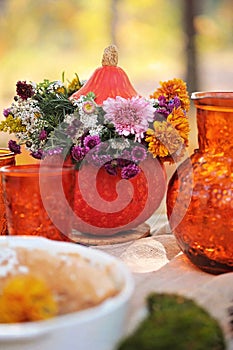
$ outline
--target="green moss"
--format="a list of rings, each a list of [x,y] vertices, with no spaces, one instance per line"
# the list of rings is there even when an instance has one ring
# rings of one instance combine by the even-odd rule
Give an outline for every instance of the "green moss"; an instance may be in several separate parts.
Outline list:
[[[160,294],[154,293],[148,296],[147,302],[149,313],[148,317],[141,323],[132,335],[122,341],[117,350],[206,350],[222,350],[226,349],[224,337],[223,333],[217,321],[210,316],[206,311],[191,300],[177,295],[170,294]]]

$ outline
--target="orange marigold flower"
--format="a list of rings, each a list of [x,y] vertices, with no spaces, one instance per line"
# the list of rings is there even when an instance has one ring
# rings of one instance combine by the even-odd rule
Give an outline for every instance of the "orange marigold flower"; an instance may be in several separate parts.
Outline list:
[[[58,311],[58,306],[54,299],[50,290],[44,281],[33,276],[29,275],[19,275],[11,278],[5,285],[0,296],[0,323],[10,323],[34,321],[46,319],[57,315]]]
[[[181,107],[180,107],[173,109],[172,113],[167,117],[167,121],[171,123],[175,129],[179,132],[179,134],[183,139],[186,146],[188,146],[188,138],[190,129],[188,120]]]
[[[147,134],[145,141],[148,142],[148,151],[152,154],[154,158],[159,157],[165,157],[169,155],[168,149],[164,146],[164,144],[159,141],[155,135],[154,131],[151,129],[149,129],[146,134]]]
[[[175,78],[174,79],[166,81],[167,82],[160,82],[161,87],[156,90],[150,97],[156,99],[161,95],[165,96],[168,101],[176,96],[178,96],[181,102],[181,107],[187,111],[189,110],[190,106],[190,100],[188,95],[186,83],[181,79]]]

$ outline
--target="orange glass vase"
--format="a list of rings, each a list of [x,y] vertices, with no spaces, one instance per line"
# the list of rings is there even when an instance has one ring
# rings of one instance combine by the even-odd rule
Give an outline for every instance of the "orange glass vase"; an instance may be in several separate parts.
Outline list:
[[[8,234],[7,225],[6,215],[5,211],[5,207],[3,198],[2,185],[2,180],[0,175],[0,235],[4,235]],[[6,148],[0,148],[0,167],[6,166],[9,165],[14,165],[15,163],[15,154],[8,149]]]
[[[76,217],[73,225],[77,231],[94,235],[99,235],[108,236],[135,228],[146,221],[156,210],[159,206],[166,192],[166,175],[163,164],[157,159],[148,156],[140,165],[140,172],[134,177],[128,180],[122,179],[119,173],[113,176],[107,173],[104,167],[98,168],[93,165],[86,163],[80,170],[76,172],[76,180],[74,210]]]
[[[179,166],[169,182],[167,194],[167,212],[170,225],[180,247],[193,264],[208,273],[216,274],[233,271],[233,136],[233,92],[202,92],[191,95],[196,107],[199,149],[195,151],[193,155]]]

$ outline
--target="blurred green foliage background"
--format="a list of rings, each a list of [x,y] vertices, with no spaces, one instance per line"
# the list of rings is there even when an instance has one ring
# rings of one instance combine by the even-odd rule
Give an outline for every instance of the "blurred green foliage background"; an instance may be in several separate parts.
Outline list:
[[[153,92],[158,85],[160,80],[165,80],[177,77],[186,79],[187,41],[185,30],[184,2],[189,0],[38,0],[0,0],[0,29],[1,33],[0,48],[0,112],[10,104],[15,92],[15,85],[18,80],[40,81],[46,78],[53,80],[61,79],[63,70],[67,79],[71,80],[76,72],[82,80],[88,79],[94,70],[101,65],[102,54],[105,47],[112,43],[117,44],[119,51],[119,64],[127,73],[136,90],[141,94],[148,95]],[[193,22],[196,33],[195,38],[197,57],[198,90],[204,90],[232,89],[233,72],[232,68],[233,48],[232,36],[233,30],[233,0],[193,0],[197,6],[195,12]],[[0,132],[0,146],[5,145],[7,136]]]

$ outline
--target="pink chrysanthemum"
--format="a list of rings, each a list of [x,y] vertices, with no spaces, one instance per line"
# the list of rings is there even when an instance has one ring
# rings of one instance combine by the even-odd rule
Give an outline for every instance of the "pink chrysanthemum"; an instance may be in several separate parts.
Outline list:
[[[131,134],[135,134],[135,140],[140,142],[143,135],[147,130],[150,122],[152,122],[154,117],[154,109],[150,102],[143,98],[138,96],[127,99],[117,96],[115,99],[109,98],[103,102],[103,108],[106,113],[105,118],[114,124],[115,128],[119,135],[127,136]]]

